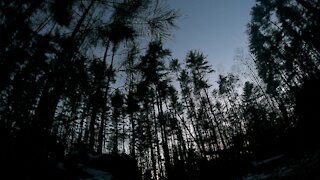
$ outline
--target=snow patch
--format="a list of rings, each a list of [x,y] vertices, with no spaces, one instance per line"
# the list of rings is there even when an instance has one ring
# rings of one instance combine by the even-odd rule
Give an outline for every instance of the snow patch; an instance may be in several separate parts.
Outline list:
[[[112,180],[112,175],[107,172],[95,169],[89,168],[83,168],[83,171],[91,177],[88,177],[82,180]]]

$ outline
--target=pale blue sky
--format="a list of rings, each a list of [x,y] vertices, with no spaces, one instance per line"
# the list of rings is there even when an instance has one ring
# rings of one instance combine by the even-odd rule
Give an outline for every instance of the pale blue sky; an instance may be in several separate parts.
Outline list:
[[[231,71],[231,67],[234,63],[234,58],[237,48],[246,47],[247,42],[246,25],[250,19],[250,10],[256,1],[252,0],[173,0],[167,0],[169,7],[179,10],[181,16],[177,22],[179,28],[173,31],[173,37],[166,44],[168,48],[172,50],[173,57],[184,59],[188,50],[194,49],[202,51],[209,58],[207,58],[217,71],[217,73],[225,73]]]

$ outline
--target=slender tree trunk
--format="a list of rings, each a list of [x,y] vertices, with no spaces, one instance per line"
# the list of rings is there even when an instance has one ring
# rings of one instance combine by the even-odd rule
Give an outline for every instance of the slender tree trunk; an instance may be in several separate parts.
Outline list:
[[[219,122],[218,121],[212,105],[208,94],[207,90],[204,90],[208,104],[209,104],[210,111],[213,117],[214,122],[216,125],[218,132],[219,137],[222,143],[223,149],[227,149],[225,148],[227,147],[222,135],[222,132],[219,126]]]
[[[98,153],[101,154],[102,154],[104,146],[104,134],[105,136],[104,132],[105,128],[106,108],[104,107],[102,111],[101,120],[98,136]]]
[[[194,109],[194,105],[192,104],[194,104],[191,98],[189,96],[189,102],[187,102],[188,97],[184,97],[183,99],[184,99],[186,106],[189,112],[190,114],[191,112],[190,121],[192,126],[195,133],[196,138],[197,142],[196,145],[197,143],[200,152],[203,152],[204,148],[203,142],[201,136],[201,134],[195,122],[194,118],[198,117],[197,116],[197,114]]]
[[[186,155],[186,146],[185,141],[183,135],[182,127],[180,123],[176,118],[179,117],[176,107],[174,103],[172,103],[172,108],[169,108],[167,101],[165,101],[166,109],[168,109],[172,118],[172,119],[176,119],[177,121],[178,126],[177,133],[175,134],[177,138],[177,143],[179,151],[180,156],[183,163],[185,163]],[[195,142],[197,142],[195,138],[194,138],[192,134],[190,134]],[[189,133],[191,133],[188,127],[185,127]],[[183,122],[182,122],[183,124],[185,123]]]
[[[99,107],[98,105],[99,103],[99,98],[97,94],[95,94],[94,96],[93,94],[92,106],[90,121],[89,130],[89,150],[90,152],[94,152],[95,140],[95,127],[97,115]]]
[[[130,153],[133,159],[136,159],[135,147],[136,145],[136,134],[135,129],[136,125],[135,127],[134,113],[132,111],[129,116],[131,124],[131,132],[132,130],[131,137],[131,144]]]
[[[109,76],[107,82],[107,87],[104,93],[101,93],[102,97],[98,97],[104,99],[104,103],[102,109],[101,121],[99,130],[98,135],[98,153],[102,154],[104,143],[104,139],[105,121],[105,116],[107,109],[107,99],[109,86],[110,78]],[[106,46],[105,51],[103,58],[102,67],[101,71],[99,75],[102,77],[98,78],[98,84],[97,91],[99,91],[101,90],[102,82],[105,76],[105,72],[107,56],[109,48],[110,42],[111,41],[108,41]],[[91,119],[92,123],[96,123],[96,119]],[[92,106],[96,106],[94,103]],[[96,118],[96,116],[92,118]],[[97,111],[94,112],[97,113]],[[92,139],[93,141],[95,140],[93,139]]]
[[[36,126],[43,125],[41,128],[48,132],[52,126],[55,111],[60,98],[63,92],[63,82],[59,82],[66,77],[60,77],[63,76],[61,71],[60,73],[59,67],[61,62],[67,61],[71,62],[71,60],[74,55],[75,51],[73,42],[76,35],[79,31],[89,11],[94,4],[95,0],[92,0],[90,4],[81,17],[73,31],[70,40],[70,45],[65,47],[62,53],[58,55],[57,61],[54,65],[52,72],[48,74],[48,79],[44,88],[42,92],[38,106],[35,115],[35,122]],[[57,77],[57,80],[54,80],[54,77]]]
[[[50,131],[53,124],[54,117],[56,109],[62,93],[61,90],[60,85],[56,85],[51,92],[49,89],[51,89],[50,84],[52,83],[48,82],[47,82],[42,92],[38,106],[35,113],[34,128],[38,129],[36,130],[44,131],[44,133],[48,133]]]
[[[147,103],[146,102],[146,106],[145,106],[147,109],[146,114],[147,112],[146,117],[147,131],[148,137],[149,135],[148,140],[150,142],[148,142],[150,146],[151,159],[152,163],[152,168],[153,174],[155,179],[157,179],[157,173],[156,162],[155,155],[153,147],[152,137],[151,128],[152,128],[149,121],[148,116],[149,112],[148,108],[149,104]]]
[[[162,101],[160,95],[159,89],[157,87],[157,94],[156,101],[159,113],[160,129],[161,129],[162,145],[164,154],[165,164],[166,174],[167,178],[170,178],[171,172],[170,156],[167,139],[167,133],[165,128],[166,126],[164,114],[162,107]]]
[[[82,143],[83,137],[83,131],[85,128],[84,124],[85,118],[84,112],[83,112],[80,123],[79,128],[79,132],[77,141],[78,149],[80,149],[80,151],[84,150],[82,149],[83,141]]]
[[[158,127],[157,119],[156,114],[156,110],[155,106],[156,108],[154,97],[152,97],[152,115],[154,116],[152,116],[154,124],[155,137],[157,152],[157,157],[159,169],[159,173],[157,172],[161,178],[162,176],[163,178],[163,172],[164,174],[163,169],[162,160],[160,146],[159,136]]]

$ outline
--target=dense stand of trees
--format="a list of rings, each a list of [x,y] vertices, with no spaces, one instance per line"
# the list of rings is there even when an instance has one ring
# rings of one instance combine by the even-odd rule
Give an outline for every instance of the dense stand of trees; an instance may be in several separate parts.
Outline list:
[[[178,12],[166,8],[159,1],[137,0],[102,1],[96,0],[42,1],[0,1],[0,80],[0,150],[1,162],[6,164],[6,170],[23,171],[26,178],[36,177],[39,171],[50,171],[52,164],[63,161],[64,157],[73,154],[102,154],[107,153],[116,156],[126,153],[137,165],[141,179],[170,179],[215,176],[229,178],[244,172],[249,160],[263,158],[295,148],[299,149],[320,147],[316,140],[318,120],[319,82],[319,55],[319,12],[320,4],[317,0],[309,1],[298,0],[274,1],[257,0],[257,4],[252,9],[252,18],[248,26],[250,53],[246,56],[237,56],[246,65],[252,81],[242,83],[239,76],[230,73],[218,75],[216,87],[210,78],[214,70],[203,53],[193,50],[189,51],[183,60],[173,59],[170,50],[165,48],[162,42],[175,24]]]
[[[289,0],[287,1],[257,1],[256,6],[252,8],[252,19],[248,26],[250,44],[250,48],[254,56],[253,57],[261,79],[266,83],[266,93],[269,94],[275,103],[275,107],[279,108],[282,121],[278,121],[283,126],[290,129],[292,127],[299,131],[298,136],[305,136],[303,141],[308,143],[299,142],[302,148],[309,145],[318,146],[314,138],[317,136],[315,127],[318,127],[318,116],[316,112],[318,108],[319,95],[316,93],[319,88],[319,57],[320,53],[319,44],[319,35],[318,31],[319,25],[319,0],[311,1]]]

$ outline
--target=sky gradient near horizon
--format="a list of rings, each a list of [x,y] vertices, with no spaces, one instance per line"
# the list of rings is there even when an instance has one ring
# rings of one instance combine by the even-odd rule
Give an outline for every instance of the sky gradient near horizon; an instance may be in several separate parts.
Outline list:
[[[202,52],[207,56],[207,60],[212,64],[217,73],[226,73],[232,71],[232,67],[235,63],[233,60],[236,54],[236,50],[239,48],[245,48],[247,44],[246,24],[250,21],[250,13],[251,7],[255,4],[255,0],[201,0],[197,1],[191,0],[166,0],[169,7],[178,10],[180,15],[179,19],[177,21],[178,28],[172,31],[173,35],[166,44],[167,46],[172,52],[173,57],[182,60],[185,58],[186,54],[189,50],[198,50]]]

